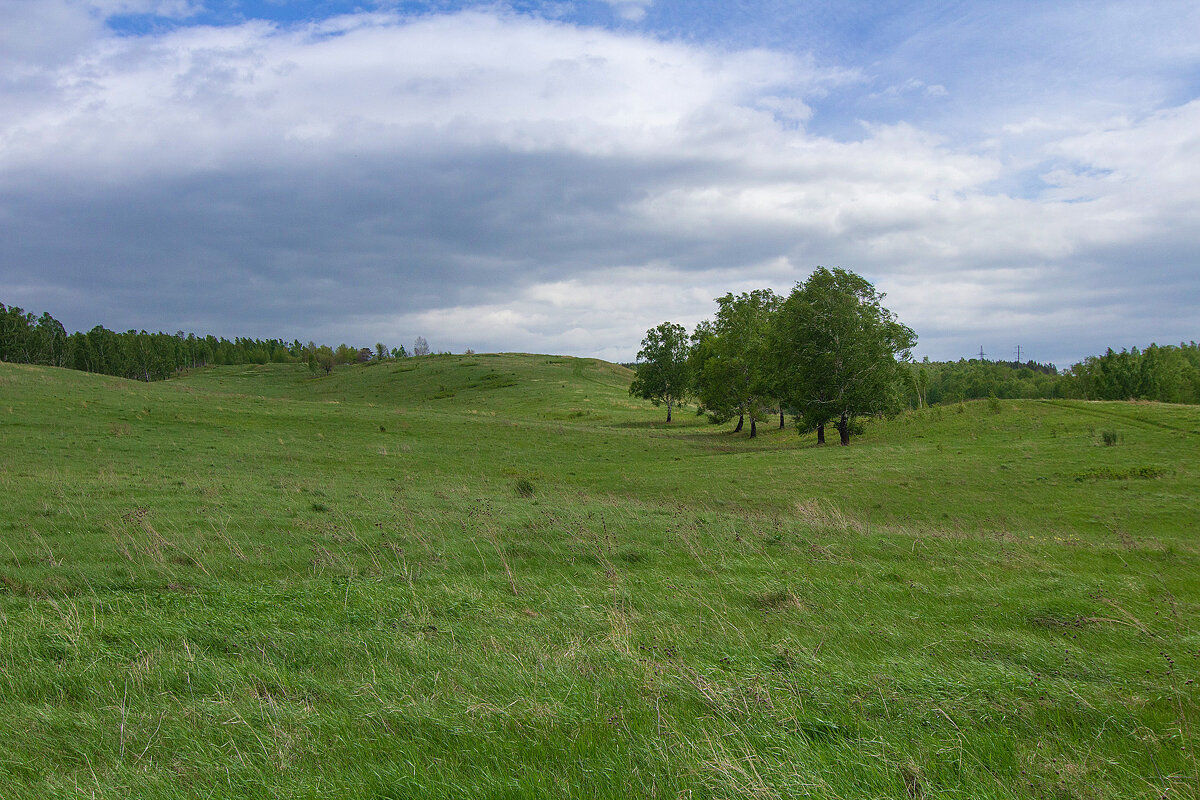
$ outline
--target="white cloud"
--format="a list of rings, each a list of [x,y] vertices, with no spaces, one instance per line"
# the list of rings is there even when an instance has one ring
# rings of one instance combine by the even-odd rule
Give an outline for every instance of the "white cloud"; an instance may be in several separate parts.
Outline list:
[[[0,265],[0,284],[0,296],[63,315],[69,324],[203,329],[339,341],[428,337],[435,347],[543,350],[630,358],[646,328],[669,317],[690,324],[711,313],[713,296],[766,284],[784,292],[817,264],[855,268],[890,293],[902,319],[944,349],[968,334],[1012,337],[1043,326],[1064,342],[1048,359],[1095,350],[1094,308],[1123,308],[1129,334],[1153,330],[1153,321],[1185,317],[1137,305],[1158,301],[1130,270],[1144,251],[1167,263],[1157,274],[1180,304],[1197,301],[1191,256],[1200,250],[1191,210],[1200,206],[1200,103],[1191,102],[1147,114],[1113,115],[1099,128],[1060,108],[1008,120],[983,147],[954,143],[907,123],[865,124],[856,142],[811,134],[814,101],[863,80],[859,70],[765,50],[731,51],[494,12],[404,18],[384,13],[351,15],[291,29],[261,22],[130,37],[107,36],[98,26],[98,4],[41,5],[40,25],[59,18],[63,33],[23,52],[21,79],[0,86],[0,205]],[[1042,177],[1043,190],[1005,195],[994,187],[1030,170]],[[190,4],[163,5],[110,4],[107,10],[189,14]],[[895,95],[942,96],[944,85],[913,80],[896,86]],[[79,306],[66,311],[20,298],[65,298]],[[224,286],[251,287],[230,298]]]
[[[654,0],[603,0],[607,5],[611,6],[621,19],[631,22],[638,22],[644,19],[649,8],[653,4]]]
[[[258,159],[264,151],[303,158],[313,151],[390,152],[413,146],[498,144],[516,151],[568,150],[602,155],[617,152],[667,153],[694,137],[722,137],[757,123],[741,103],[771,86],[803,84],[822,76],[786,57],[764,52],[720,53],[546,22],[469,13],[402,24],[388,16],[347,17],[310,28],[283,31],[261,22],[226,28],[185,28],[160,37],[109,39],[54,75],[56,89],[39,110],[2,126],[6,145],[0,155],[7,166],[55,162],[75,172],[134,164],[138,170],[178,171]]]
[[[146,14],[179,19],[188,17],[199,11],[199,4],[190,0],[0,0],[0,66],[4,67],[8,79],[32,69],[60,64],[71,59],[103,34],[106,19],[119,14]]]
[[[919,79],[910,77],[902,83],[889,86],[880,92],[874,93],[872,97],[883,98],[898,98],[903,96],[916,94],[928,97],[946,97],[949,93],[947,89],[943,84],[929,84]]]

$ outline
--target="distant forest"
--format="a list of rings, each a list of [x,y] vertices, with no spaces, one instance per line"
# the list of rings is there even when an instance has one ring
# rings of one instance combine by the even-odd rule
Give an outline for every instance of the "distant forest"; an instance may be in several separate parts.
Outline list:
[[[62,324],[47,313],[37,316],[20,308],[0,303],[0,361],[55,366],[145,381],[166,379],[191,368],[227,364],[304,363],[327,372],[332,364],[408,355],[403,347],[390,351],[378,344],[372,349],[340,345],[335,349],[295,340],[236,338],[232,340],[180,332],[172,334],[130,330],[121,334],[98,325],[86,333],[67,334]],[[1066,370],[1032,361],[1023,363],[974,359],[942,362],[913,362],[909,401],[912,406],[943,404],[983,398],[1018,399],[1060,398],[1069,399],[1126,400],[1135,399],[1173,403],[1200,404],[1200,346],[1194,341],[1177,345],[1138,347],[1092,356]]]
[[[349,363],[363,359],[403,354],[404,348],[389,352],[380,345],[368,354],[343,344],[336,349],[280,339],[221,338],[182,333],[170,334],[131,330],[120,334],[98,325],[86,333],[67,334],[62,324],[47,313],[36,316],[16,306],[8,307],[0,302],[0,361],[56,366],[144,381],[166,379],[189,369],[211,365],[280,363],[308,363],[314,370],[319,367],[329,371],[334,363]]]
[[[1141,351],[1136,347],[1118,352],[1110,348],[1104,354],[1090,357],[1061,372],[1052,364],[964,359],[954,362],[922,362],[912,364],[914,405],[945,403],[992,397],[1003,399],[1037,399],[1140,400],[1194,404],[1200,403],[1200,345],[1193,342],[1162,346],[1152,344]]]

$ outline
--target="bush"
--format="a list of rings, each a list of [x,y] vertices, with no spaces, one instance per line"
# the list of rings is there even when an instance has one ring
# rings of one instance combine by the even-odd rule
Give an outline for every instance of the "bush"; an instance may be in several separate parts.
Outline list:
[[[995,415],[1001,413],[1001,404],[999,399],[994,396],[990,396],[987,401],[988,405],[988,410]]]
[[[515,490],[518,496],[526,498],[532,497],[535,492],[535,487],[532,481],[527,478],[521,478],[515,482]]]
[[[1117,444],[1119,440],[1119,435],[1117,431],[1112,429],[1102,431],[1101,436],[1104,446],[1113,446]]]

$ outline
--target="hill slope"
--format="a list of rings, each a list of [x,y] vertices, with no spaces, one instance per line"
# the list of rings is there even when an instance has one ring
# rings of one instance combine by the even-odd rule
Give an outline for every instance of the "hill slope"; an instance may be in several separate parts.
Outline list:
[[[789,429],[747,440],[682,413],[668,429],[659,410],[628,398],[628,371],[596,361],[510,355],[432,358],[348,368],[317,378],[293,366],[218,368],[160,384],[141,384],[58,370],[0,364],[0,477],[6,512],[0,522],[0,705],[0,783],[5,797],[95,796],[507,796],[1134,797],[1194,790],[1197,713],[1197,410],[1141,404],[972,403],[872,424],[852,448],[818,448]]]

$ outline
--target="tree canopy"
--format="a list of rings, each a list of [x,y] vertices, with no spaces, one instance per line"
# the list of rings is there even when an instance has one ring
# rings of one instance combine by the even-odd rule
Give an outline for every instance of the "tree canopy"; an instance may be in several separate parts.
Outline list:
[[[689,338],[686,329],[681,325],[669,322],[665,322],[647,331],[637,355],[636,374],[629,391],[632,395],[650,400],[654,405],[667,404],[667,423],[672,420],[672,409],[688,392],[690,383],[689,354]]]
[[[692,362],[696,396],[704,410],[714,422],[724,422],[737,415],[740,431],[743,417],[750,416],[752,437],[756,432],[756,422],[768,414],[776,397],[772,370],[768,360],[766,331],[782,300],[769,289],[761,289],[735,296],[731,292],[717,299],[718,310],[714,321],[700,324],[693,335]]]
[[[824,424],[836,421],[842,445],[849,444],[850,421],[857,416],[899,410],[908,381],[902,362],[909,360],[917,338],[912,330],[897,321],[894,314],[882,306],[883,295],[862,277],[848,270],[819,268],[803,283],[797,285],[782,305],[772,328],[772,345],[782,397],[802,425],[823,435]]]

